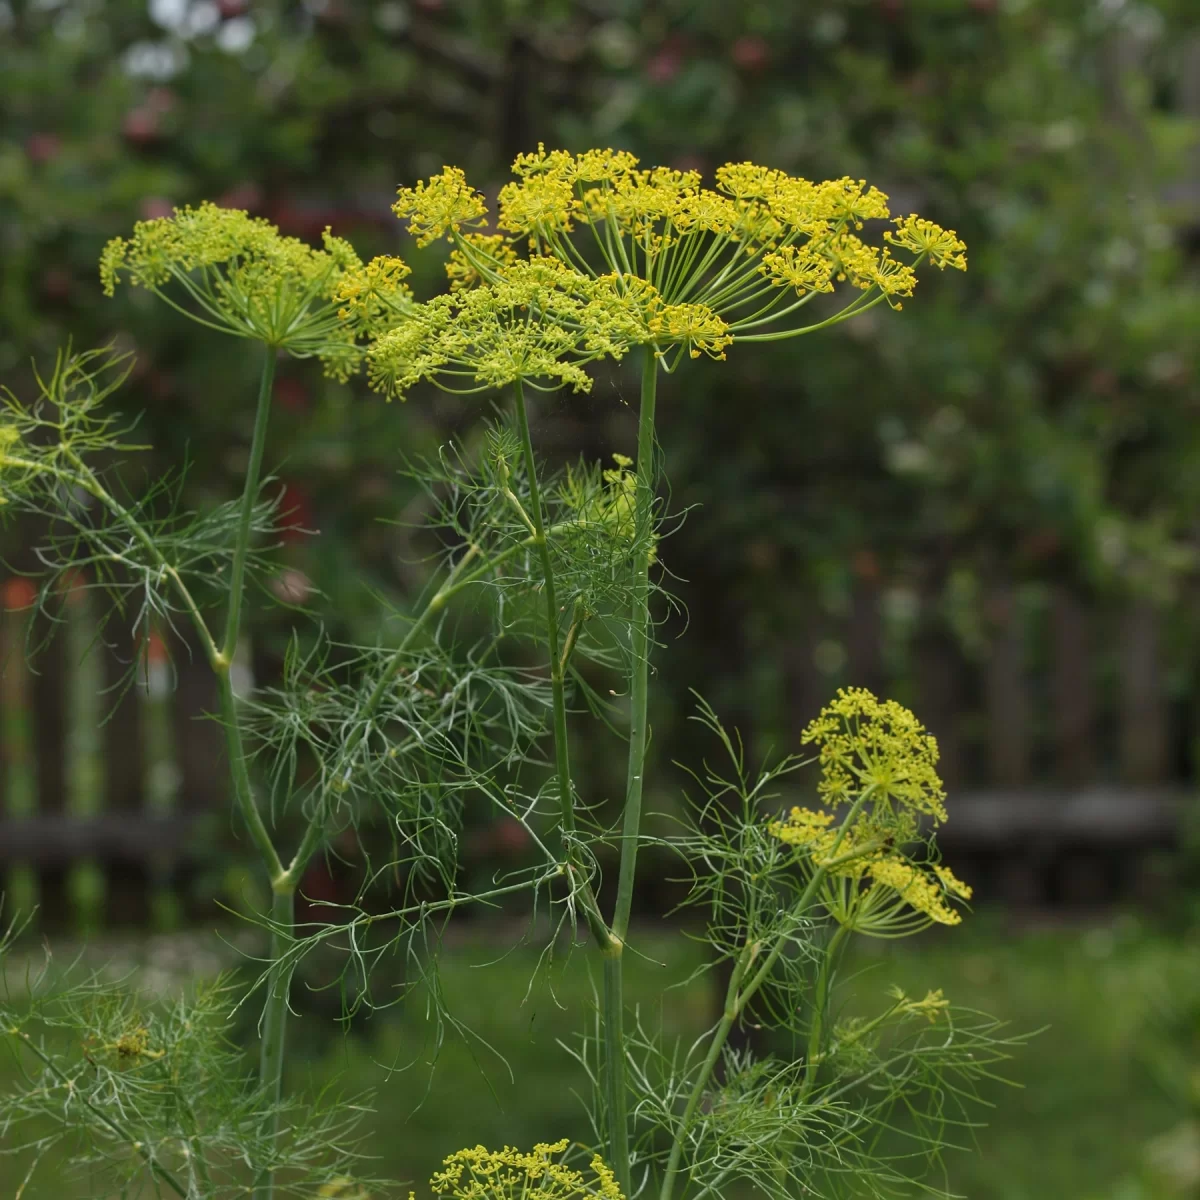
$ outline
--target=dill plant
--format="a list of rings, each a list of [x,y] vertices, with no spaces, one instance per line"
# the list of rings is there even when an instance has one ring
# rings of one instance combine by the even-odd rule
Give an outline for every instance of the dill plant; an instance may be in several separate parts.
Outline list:
[[[957,1126],[971,1126],[965,1101],[1009,1045],[989,1017],[957,1010],[936,989],[919,999],[896,992],[872,1018],[839,1019],[833,1000],[839,958],[850,936],[901,937],[936,923],[955,925],[971,890],[938,861],[933,832],[946,815],[934,741],[909,711],[857,689],[841,692],[807,729],[799,753],[751,772],[739,741],[702,700],[697,711],[720,756],[695,770],[688,818],[678,836],[650,839],[644,819],[650,661],[666,595],[657,570],[664,530],[655,412],[658,380],[688,358],[719,361],[742,344],[802,336],[913,295],[919,265],[966,269],[965,248],[953,233],[915,215],[892,219],[883,193],[851,178],[814,183],[749,163],[722,166],[711,189],[694,172],[641,168],[633,155],[605,150],[576,155],[542,149],[518,158],[494,215],[457,167],[400,192],[395,208],[420,248],[448,239],[448,292],[418,303],[400,258],[361,259],[328,231],[317,250],[250,216],[207,204],[142,224],[105,248],[100,274],[107,293],[128,279],[208,328],[259,343],[263,366],[242,497],[209,512],[160,514],[155,498],[121,498],[95,461],[133,449],[103,410],[122,365],[107,354],[62,355],[32,405],[7,397],[0,429],[0,485],[5,503],[56,517],[41,556],[53,572],[83,565],[141,620],[191,623],[218,683],[234,801],[272,891],[267,962],[247,993],[227,982],[154,1018],[124,983],[37,984],[4,1008],[4,1028],[40,1071],[0,1106],[7,1127],[53,1116],[57,1132],[27,1141],[40,1154],[69,1132],[86,1132],[84,1162],[127,1190],[139,1179],[177,1196],[371,1195],[352,1132],[355,1105],[301,1104],[282,1093],[290,987],[297,963],[323,945],[338,953],[347,1006],[372,1005],[371,970],[398,949],[414,969],[439,1035],[455,1018],[442,1007],[435,971],[438,930],[456,909],[521,893],[594,948],[602,978],[594,1014],[573,1051],[593,1093],[594,1146],[460,1151],[430,1182],[434,1194],[476,1198],[726,1196],[745,1186],[762,1195],[886,1196],[939,1191],[923,1177]],[[488,424],[478,450],[455,446],[410,468],[430,498],[444,547],[436,578],[394,645],[334,646],[318,631],[294,641],[280,685],[238,698],[230,675],[248,582],[268,571],[274,509],[263,497],[263,452],[278,355],[316,358],[340,380],[363,368],[376,391],[400,399],[421,382],[462,393],[507,393],[511,410]],[[630,918],[639,849],[654,839],[679,858],[729,981],[719,1022],[691,1046],[674,1044],[624,1003],[623,960],[637,945]],[[531,440],[528,392],[590,389],[598,365],[634,358],[641,380],[636,455],[548,474]],[[369,877],[397,879],[397,904],[383,913],[357,902],[318,929],[296,927],[293,898],[311,859],[370,813],[387,818],[392,844],[369,852]],[[471,891],[460,880],[457,836],[467,804],[507,814],[527,830],[537,861]],[[571,727],[585,709],[626,739],[628,762],[620,819],[610,828],[572,768]],[[262,994],[258,1075],[242,1079],[220,1046],[231,1005]],[[738,1022],[774,1029],[780,1052],[759,1058],[728,1046]],[[818,807],[776,807],[799,769],[816,762]],[[458,603],[482,609],[490,627],[467,645],[447,616]],[[66,1061],[33,1033],[71,1027],[82,1050]],[[627,715],[589,681],[600,671],[629,699]],[[912,1115],[906,1145],[883,1139],[900,1110]],[[615,888],[598,869],[606,847],[619,857]],[[184,1035],[208,1040],[211,1055],[187,1057]],[[891,222],[874,243],[860,236],[869,222]],[[569,1165],[584,1152],[590,1176]]]

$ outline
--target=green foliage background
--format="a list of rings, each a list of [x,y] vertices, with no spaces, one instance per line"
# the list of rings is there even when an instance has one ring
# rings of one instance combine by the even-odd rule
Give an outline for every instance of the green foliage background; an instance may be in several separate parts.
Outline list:
[[[194,330],[134,291],[104,303],[94,268],[102,244],[135,221],[205,197],[254,211],[307,238],[331,224],[365,253],[410,251],[389,207],[396,186],[456,162],[483,188],[499,184],[513,155],[542,141],[574,149],[611,144],[682,167],[751,159],[811,177],[859,175],[964,237],[972,252],[966,277],[925,279],[901,318],[854,322],[826,337],[733,357],[721,372],[683,372],[664,387],[661,428],[676,509],[704,506],[672,541],[670,562],[692,626],[688,640],[659,656],[659,761],[681,737],[688,684],[764,741],[785,741],[812,713],[797,710],[785,652],[800,627],[843,609],[859,575],[904,579],[949,610],[964,645],[978,632],[981,583],[998,575],[1069,582],[1090,596],[1149,595],[1189,627],[1200,457],[1197,253],[1200,249],[1200,17],[1191,3],[1057,0],[837,0],[801,5],[772,0],[378,0],[0,0],[0,374],[18,390],[31,353],[44,358],[69,336],[84,347],[115,338],[137,350],[138,365],[126,400],[167,462],[191,456],[190,489],[213,499],[233,494],[251,422],[254,357]],[[282,371],[269,451],[314,537],[294,537],[282,553],[326,593],[319,609],[333,630],[369,635],[381,612],[368,584],[404,603],[423,583],[422,549],[394,519],[420,516],[398,468],[400,450],[418,455],[473,419],[471,403],[426,395],[401,408],[292,363]],[[1126,1105],[1148,1114],[1138,1142],[1194,1103],[1193,1086],[1149,1083],[1137,1055],[1175,1056],[1129,1021],[1062,1043],[1005,1130],[1022,1170],[1044,1129],[1097,1101],[1071,1085],[1098,1069],[1122,1084],[1102,1091],[1109,1123],[1085,1126],[1075,1158],[1087,1163],[1086,1192],[1068,1192],[1076,1168],[1061,1161],[1052,1180],[1018,1172],[1005,1187],[986,1157],[962,1183],[980,1196],[1107,1195],[1104,1171],[1132,1170],[1138,1148],[1105,1159]],[[563,457],[631,449],[631,382],[614,376],[588,397],[562,397],[539,413],[539,444]],[[1028,952],[979,950],[987,1006],[1034,1026],[1062,995],[1060,945],[1041,941]],[[1059,1028],[1094,1017],[1092,954],[1071,959],[1078,1004],[1049,1015]],[[263,611],[252,615],[266,665],[285,630]],[[1137,950],[1117,954],[1103,982],[1120,996]],[[465,1069],[447,1087],[482,1087]],[[413,281],[420,294],[441,285],[434,275]],[[1143,1007],[1161,1024],[1158,999]]]
[[[962,234],[972,250],[966,277],[925,280],[902,318],[854,323],[826,338],[734,357],[725,370],[680,375],[665,399],[662,434],[677,507],[706,508],[678,537],[671,560],[694,626],[687,649],[662,660],[669,692],[696,683],[767,737],[794,731],[785,667],[765,651],[820,611],[842,607],[857,572],[884,572],[962,608],[957,628],[969,641],[979,580],[999,572],[1072,581],[1087,591],[1138,588],[1170,603],[1191,571],[1197,447],[1196,240],[1200,219],[1195,90],[1197,20],[1189,5],[1001,0],[856,0],[810,5],[612,0],[485,3],[228,0],[16,0],[1,7],[0,134],[0,369],[9,376],[71,334],[79,345],[136,332],[139,367],[130,399],[166,456],[191,450],[193,488],[226,491],[250,418],[245,397],[253,364],[133,295],[102,305],[94,271],[99,247],[134,221],[204,197],[251,209],[306,237],[331,224],[367,252],[408,249],[388,206],[397,184],[457,162],[486,188],[516,152],[537,144],[624,146],[650,160],[706,168],[747,157],[812,177],[862,174],[892,194],[894,210],[918,209]],[[465,407],[446,398],[397,408],[292,367],[281,382],[274,444],[288,454],[283,475],[305,480],[298,512],[323,532],[287,552],[329,593],[332,620],[373,622],[378,611],[349,565],[391,594],[409,594],[420,573],[404,533],[376,524],[408,499],[394,473],[397,446],[420,451],[465,419]],[[566,454],[631,444],[624,381],[543,412],[542,442]]]

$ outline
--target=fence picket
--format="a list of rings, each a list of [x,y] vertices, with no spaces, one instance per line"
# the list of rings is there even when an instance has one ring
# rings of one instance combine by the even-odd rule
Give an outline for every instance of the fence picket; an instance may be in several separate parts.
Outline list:
[[[170,640],[169,648],[172,658],[175,687],[170,699],[170,717],[175,762],[180,780],[175,803],[176,813],[184,822],[191,822],[214,808],[223,809],[227,795],[227,771],[221,727],[212,718],[219,710],[219,699],[216,684],[201,647],[191,631],[181,629]],[[178,879],[186,906],[193,914],[207,912],[209,907],[194,896],[186,872]]]
[[[1074,592],[1060,585],[1054,590],[1051,611],[1051,651],[1050,672],[1051,721],[1054,752],[1054,774],[1064,784],[1080,785],[1092,778],[1096,770],[1094,716],[1089,615]]]
[[[992,634],[984,669],[984,677],[988,770],[990,782],[999,787],[1018,787],[1029,781],[1030,760],[1031,701],[1027,685],[1025,666],[1025,641],[1014,589],[1010,583],[994,584],[986,601],[986,613]]]
[[[127,617],[115,613],[105,630],[107,642],[97,650],[102,655],[106,723],[103,728],[104,768],[102,794],[105,811],[132,823],[145,821],[145,781],[146,759],[141,696],[133,675],[136,664],[135,628]],[[112,855],[103,863],[106,891],[106,915],[110,925],[144,925],[150,917],[150,864],[143,858]]]
[[[1159,612],[1149,600],[1139,599],[1123,614],[1121,636],[1121,678],[1120,733],[1121,773],[1126,783],[1161,783],[1166,779],[1168,754],[1166,701],[1159,641]]]
[[[36,813],[40,816],[63,817],[67,810],[67,743],[68,659],[64,624],[65,608],[61,594],[52,592],[32,615],[32,640],[37,652],[32,662],[28,688],[35,774]],[[47,928],[60,928],[70,923],[71,913],[69,886],[70,864],[63,861],[47,861],[39,864],[37,872],[38,900],[38,924]]]

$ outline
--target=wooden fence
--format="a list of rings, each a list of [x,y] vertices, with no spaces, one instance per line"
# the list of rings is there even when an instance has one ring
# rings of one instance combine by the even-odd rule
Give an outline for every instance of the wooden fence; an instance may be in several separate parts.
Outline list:
[[[1156,852],[1173,845],[1193,772],[1194,680],[1168,642],[1181,615],[1141,600],[1102,607],[1063,588],[995,583],[971,609],[971,629],[944,611],[946,605],[885,584],[866,572],[840,614],[812,613],[782,657],[787,709],[801,726],[841,683],[862,684],[910,703],[939,738],[952,815],[941,839],[950,861],[968,868],[983,895],[1012,902],[1098,901],[1153,886]],[[87,591],[68,592],[60,600],[61,631],[35,657],[33,670],[23,664],[24,640],[39,644],[51,620],[26,608],[28,584],[9,580],[0,617],[0,813],[0,871],[21,902],[37,899],[45,926],[78,923],[81,911],[105,925],[142,925],[195,910],[197,871],[220,870],[218,848],[230,833],[221,737],[209,715],[218,703],[206,665],[188,646],[152,641],[132,664],[129,631],[109,630],[90,655],[83,654],[96,632]],[[208,864],[196,848],[213,847]]]

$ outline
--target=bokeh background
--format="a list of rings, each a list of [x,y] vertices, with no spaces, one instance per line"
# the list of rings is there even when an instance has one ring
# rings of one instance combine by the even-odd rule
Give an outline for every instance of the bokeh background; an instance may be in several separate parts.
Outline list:
[[[122,402],[155,449],[142,472],[188,457],[187,499],[204,504],[235,488],[249,433],[254,357],[131,293],[104,301],[95,272],[100,247],[135,222],[205,198],[253,212],[306,239],[330,225],[364,253],[397,253],[412,262],[418,294],[441,287],[438,252],[416,253],[389,209],[397,186],[456,163],[487,193],[501,186],[513,155],[537,145],[628,147],[647,161],[703,170],[746,158],[810,177],[860,176],[966,239],[972,264],[965,277],[926,277],[901,315],[875,313],[824,334],[684,370],[663,384],[661,434],[679,527],[663,550],[680,610],[662,626],[654,713],[657,806],[669,809],[682,783],[672,759],[695,760],[688,688],[698,688],[759,753],[787,748],[836,685],[866,684],[914,706],[939,737],[952,798],[947,857],[976,884],[979,911],[965,930],[864,958],[869,980],[938,987],[1043,1034],[1015,1065],[973,1153],[949,1157],[950,1185],[979,1200],[1126,1200],[1195,1195],[1200,1187],[1200,983],[1191,823],[1200,729],[1197,563],[1200,506],[1200,15],[1187,0],[737,0],[0,0],[0,375],[19,395],[58,345],[116,343],[137,356]],[[20,648],[49,629],[28,607],[33,528],[8,529],[0,700],[0,860],[11,902],[38,905],[42,932],[129,959],[160,983],[207,962],[191,940],[256,898],[225,815],[203,681],[182,647],[157,634],[140,645],[140,683],[118,707],[105,689],[127,665],[93,653],[94,601],[83,586],[63,589],[58,635],[26,670]],[[420,500],[398,467],[475,423],[478,405],[429,392],[395,406],[294,362],[281,370],[270,448],[284,524],[275,595],[257,600],[242,669],[261,683],[277,676],[291,618],[272,599],[307,602],[335,636],[373,641],[388,612],[411,604],[424,582]],[[377,1126],[390,1170],[415,1178],[456,1145],[464,1097],[478,1124],[467,1140],[524,1142],[579,1129],[568,1058],[554,1048],[570,1026],[545,989],[519,1006],[531,964],[517,955],[474,982],[509,928],[462,927],[447,956],[447,989],[512,1066],[518,1087],[482,1043],[447,1043],[429,1089],[421,1069],[379,1079],[421,1033],[418,1016],[401,1011],[330,1039],[319,992],[309,1002],[297,1053],[315,1084],[339,1067],[379,1089]],[[552,461],[631,449],[633,381],[615,375],[586,396],[543,402],[534,435]],[[686,978],[698,953],[663,935],[636,984],[646,1004],[661,997],[664,975]],[[478,869],[525,850],[503,825],[469,830]],[[616,794],[610,743],[579,747],[595,795]],[[682,1032],[705,1022],[713,1000],[703,985],[668,998]],[[354,845],[342,867],[306,881],[312,897],[353,895]],[[656,918],[673,898],[651,862],[637,905]],[[586,969],[575,957],[555,981],[566,996],[587,994]]]

